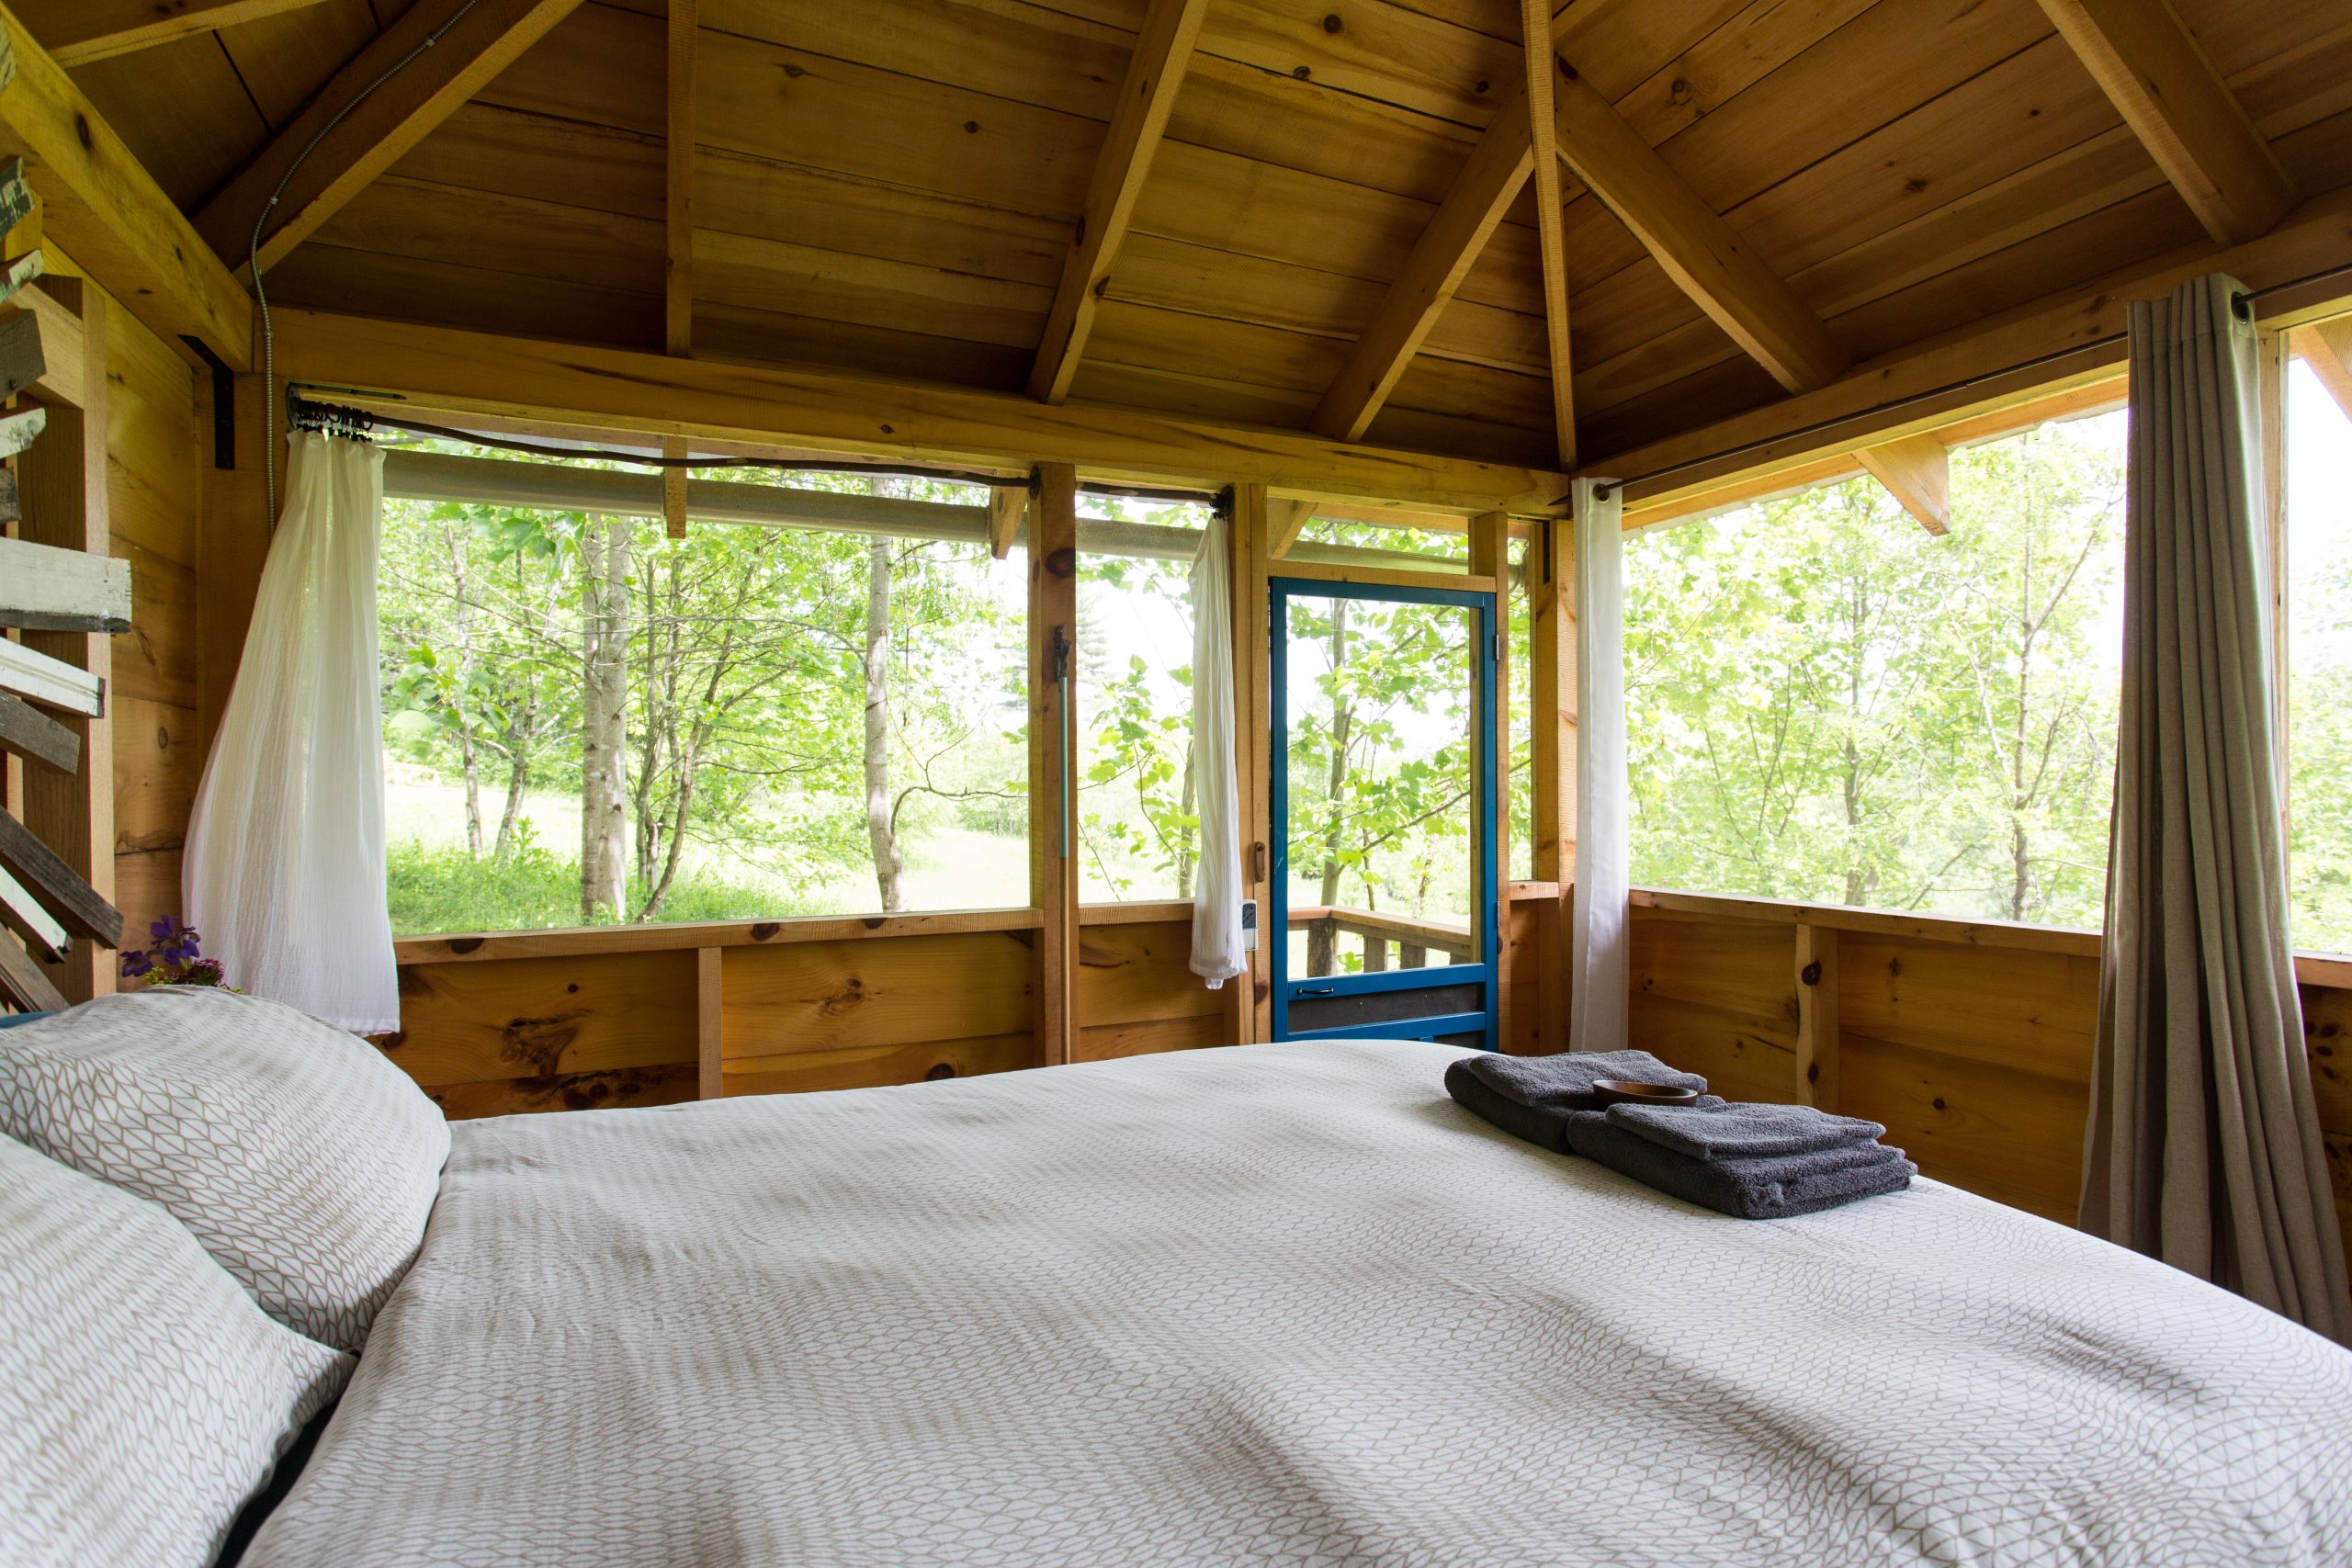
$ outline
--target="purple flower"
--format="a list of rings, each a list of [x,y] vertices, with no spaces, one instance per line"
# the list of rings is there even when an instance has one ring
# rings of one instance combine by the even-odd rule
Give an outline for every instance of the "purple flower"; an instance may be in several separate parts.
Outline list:
[[[121,954],[120,961],[121,973],[126,977],[139,977],[149,974],[154,966],[153,961],[145,951],[134,950]]]
[[[150,929],[151,935],[160,942],[169,942],[184,929],[176,917],[167,914],[152,922]]]

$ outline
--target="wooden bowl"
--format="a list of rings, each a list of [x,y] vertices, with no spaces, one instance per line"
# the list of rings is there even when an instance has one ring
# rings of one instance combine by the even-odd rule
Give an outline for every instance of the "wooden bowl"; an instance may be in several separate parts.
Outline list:
[[[1698,1097],[1698,1090],[1623,1080],[1595,1080],[1592,1089],[1598,1105],[1602,1108],[1614,1104],[1624,1103],[1668,1106],[1691,1104]]]

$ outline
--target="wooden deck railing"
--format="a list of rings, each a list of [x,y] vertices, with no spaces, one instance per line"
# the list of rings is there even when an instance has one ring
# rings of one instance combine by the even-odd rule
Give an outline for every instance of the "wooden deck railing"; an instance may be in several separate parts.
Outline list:
[[[1308,906],[1289,911],[1290,929],[1306,931],[1310,935],[1308,976],[1320,978],[1336,972],[1337,937],[1342,933],[1355,934],[1363,939],[1364,971],[1380,972],[1388,970],[1391,944],[1396,947],[1399,968],[1416,969],[1427,966],[1430,952],[1441,953],[1447,963],[1469,962],[1475,953],[1474,940],[1467,924],[1419,919],[1389,913],[1337,906]]]

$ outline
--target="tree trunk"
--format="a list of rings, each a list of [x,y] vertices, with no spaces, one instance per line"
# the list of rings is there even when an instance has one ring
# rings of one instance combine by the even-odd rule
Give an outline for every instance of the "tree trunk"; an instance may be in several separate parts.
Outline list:
[[[585,575],[583,627],[582,916],[586,923],[621,915],[625,908],[627,866],[626,755],[628,687],[626,655],[629,620],[628,582],[631,565],[631,522],[624,517],[591,522],[582,534],[582,561]]]
[[[1860,581],[1854,580],[1849,599],[1849,635],[1847,653],[1849,720],[1843,745],[1843,804],[1847,829],[1845,889],[1845,904],[1857,908],[1865,902],[1870,890],[1860,831],[1862,818],[1861,758],[1854,735],[1860,719],[1863,666],[1862,646],[1867,630],[1868,604]]]
[[[511,715],[505,739],[509,766],[508,784],[493,848],[494,858],[503,862],[512,856],[514,839],[531,777],[537,721],[537,693],[534,684],[520,708]]]
[[[1324,839],[1325,858],[1320,875],[1320,903],[1328,908],[1338,900],[1342,870],[1340,859],[1341,810],[1348,780],[1348,751],[1352,718],[1351,704],[1339,694],[1339,675],[1345,666],[1348,656],[1348,599],[1333,600],[1328,649],[1335,692],[1327,783],[1327,824]],[[1306,973],[1311,977],[1324,977],[1336,972],[1336,933],[1327,920],[1309,927]]]
[[[467,841],[470,859],[481,861],[484,850],[478,752],[468,706],[477,663],[472,637],[472,610],[466,568],[466,553],[460,542],[460,525],[444,525],[443,535],[449,558],[455,600],[455,628],[459,658],[459,700],[457,715],[463,781]]]
[[[863,664],[865,681],[864,766],[866,816],[871,854],[883,909],[890,913],[903,909],[903,863],[895,829],[888,747],[888,665],[893,547],[888,538],[876,537],[869,542],[866,613]]]
[[[1176,850],[1176,872],[1179,898],[1188,900],[1193,897],[1197,852],[1198,828],[1185,828]],[[1188,740],[1183,769],[1180,808],[1183,818],[1192,818],[1196,809],[1195,754],[1193,746]]]

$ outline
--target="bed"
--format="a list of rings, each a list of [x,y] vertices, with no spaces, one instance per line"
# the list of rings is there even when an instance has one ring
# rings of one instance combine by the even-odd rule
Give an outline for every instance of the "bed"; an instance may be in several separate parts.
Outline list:
[[[808,1563],[2338,1563],[2352,1562],[2352,1352],[2162,1265],[1935,1182],[1814,1217],[1749,1224],[1664,1198],[1595,1166],[1514,1142],[1453,1105],[1438,1087],[1451,1047],[1358,1041],[1217,1050],[900,1088],[458,1123],[419,1258],[377,1318],[353,1380],[300,1477],[253,1540],[247,1568]]]

